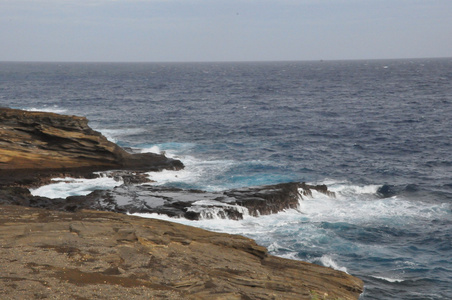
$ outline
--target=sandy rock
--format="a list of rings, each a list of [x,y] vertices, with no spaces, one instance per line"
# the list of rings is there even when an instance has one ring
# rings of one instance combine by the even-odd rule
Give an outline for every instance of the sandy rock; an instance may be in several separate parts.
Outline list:
[[[264,247],[259,246],[252,240],[241,236],[209,232],[204,230],[154,219],[146,219],[115,213],[89,211],[70,213],[4,205],[0,207],[0,263],[2,270],[0,277],[0,293],[3,299],[214,299],[357,299],[363,288],[363,281],[345,273],[305,262],[288,260],[271,256]]]
[[[28,177],[33,178],[35,173],[41,173],[102,170],[113,169],[123,169],[156,171],[164,169],[172,169],[177,170],[184,167],[180,161],[167,158],[163,155],[150,153],[134,154],[127,152],[115,144],[109,141],[102,135],[89,127],[87,119],[83,117],[62,115],[45,112],[34,112],[5,108],[0,108],[0,179],[7,180],[11,174],[10,170],[15,170],[13,176],[24,178]]]

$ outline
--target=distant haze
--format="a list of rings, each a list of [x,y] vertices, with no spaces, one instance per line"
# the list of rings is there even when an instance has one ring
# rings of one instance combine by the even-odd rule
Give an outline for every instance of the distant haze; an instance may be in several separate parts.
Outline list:
[[[243,0],[38,0],[0,0],[0,61],[119,61],[123,62],[194,61],[254,61],[362,59],[436,57],[452,57],[452,0]]]

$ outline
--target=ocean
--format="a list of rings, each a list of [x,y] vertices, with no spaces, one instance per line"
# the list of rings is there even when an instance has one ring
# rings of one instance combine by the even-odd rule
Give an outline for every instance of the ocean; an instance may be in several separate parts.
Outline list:
[[[212,191],[293,181],[327,185],[337,196],[333,198],[317,193],[300,201],[300,210],[288,210],[277,214],[257,217],[246,216],[239,221],[218,218],[192,221],[157,215],[146,215],[216,231],[243,235],[254,239],[275,255],[320,264],[360,277],[366,284],[361,299],[452,299],[452,58],[436,59],[285,62],[189,63],[0,63],[0,106],[30,110],[40,110],[88,117],[90,126],[121,146],[134,148],[144,152],[165,152],[167,156],[178,158],[187,166],[184,170],[149,173],[155,184]],[[32,193],[50,197],[84,194],[99,188],[111,188],[119,183],[105,177],[92,180],[61,181],[38,189]]]

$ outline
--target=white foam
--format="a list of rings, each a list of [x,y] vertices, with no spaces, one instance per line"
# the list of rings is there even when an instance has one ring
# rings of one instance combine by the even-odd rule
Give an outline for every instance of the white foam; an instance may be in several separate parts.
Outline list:
[[[332,268],[343,272],[348,273],[346,267],[342,267],[337,264],[334,260],[331,255],[325,254],[327,255],[324,255],[319,258],[314,259],[312,262],[317,261],[319,261],[323,266]]]
[[[406,280],[401,279],[390,278],[386,277],[376,276],[372,276],[370,277],[374,277],[374,278],[386,281],[393,283],[402,282]]]
[[[347,181],[339,181],[331,179],[326,179],[321,182],[317,183],[310,183],[314,185],[317,184],[325,184],[328,188],[328,190],[336,193],[337,195],[346,197],[352,195],[363,195],[367,196],[376,194],[381,185],[356,185]]]
[[[169,150],[164,153],[167,157],[181,160],[184,164],[184,169],[176,171],[172,170],[163,170],[159,172],[148,172],[148,177],[159,185],[183,183],[188,186],[197,186],[202,189],[208,191],[219,191],[224,190],[224,185],[218,184],[219,185],[212,184],[212,178],[224,173],[225,171],[233,166],[235,162],[231,160],[201,160],[189,155],[180,156]],[[145,150],[147,151],[153,151],[157,153],[161,153],[161,149],[158,147],[153,147]]]
[[[52,179],[55,183],[48,184],[35,189],[30,189],[31,195],[52,198],[65,198],[69,196],[82,195],[80,196],[86,195],[97,189],[103,189],[101,190],[111,189],[124,183],[122,180],[116,180],[110,177],[101,177],[93,179],[82,179],[70,178],[66,178],[56,178]]]
[[[123,128],[119,129],[93,128],[97,131],[101,132],[103,136],[105,136],[108,140],[112,142],[117,143],[119,139],[123,136],[139,134],[145,132],[145,128]]]
[[[256,217],[250,216],[244,209],[243,220],[238,221],[229,219],[211,219],[206,218],[199,220],[190,220],[183,218],[172,218],[165,215],[155,214],[135,214],[135,215],[146,218],[152,218],[166,220],[217,232],[222,232],[226,233],[243,235],[255,239],[264,246],[269,245],[275,241],[274,237],[272,235],[274,232],[277,236],[281,230],[288,231],[297,230],[300,220],[300,213],[295,210],[289,210],[275,214]]]
[[[159,146],[155,145],[154,146],[147,148],[142,149],[141,153],[149,153],[162,154],[166,154],[165,151],[161,150]]]
[[[213,200],[200,200],[191,204],[193,205],[186,210],[189,211],[200,213],[200,220],[211,219],[224,219],[227,215],[227,210],[236,211],[245,217],[250,215],[249,210],[245,207],[237,205],[233,205]]]
[[[282,250],[283,251],[292,253],[296,251],[295,250],[290,248],[285,247],[281,245],[277,242],[273,242],[266,248],[271,252],[277,252]]]
[[[175,155],[183,153],[186,153],[196,145],[197,144],[191,143],[186,143],[166,142],[168,143],[158,144],[149,144],[141,145],[142,152],[144,153],[149,152],[153,152],[155,153],[163,151],[167,151],[171,154]]]
[[[198,221],[194,220],[190,220],[183,218],[173,218],[166,215],[158,214],[154,213],[150,214],[144,214],[138,213],[133,215],[142,217],[146,218],[150,218],[164,220],[169,221],[213,231],[234,234],[240,234],[245,235],[254,233],[256,228],[254,227],[259,226],[259,223],[253,224],[254,217],[245,217],[245,219],[239,222],[234,220],[228,219],[203,219]]]
[[[60,108],[58,105],[55,105],[51,106],[46,106],[38,108],[34,107],[32,108],[28,108],[24,109],[27,111],[36,112],[48,112],[60,114],[63,114],[67,112],[67,109]]]
[[[288,259],[293,260],[301,260],[297,257],[297,253],[295,252],[288,252],[290,253],[285,253],[277,255],[277,256]],[[270,252],[272,252],[271,250]]]
[[[329,182],[328,189],[336,194],[336,198],[332,198],[326,195],[313,190],[312,197],[302,197],[305,199],[300,202],[300,209],[305,216],[311,221],[318,222],[346,222],[354,224],[371,223],[386,223],[389,221],[393,223],[408,223],[420,218],[426,218],[439,217],[446,214],[450,205],[444,204],[435,204],[418,201],[414,203],[408,199],[396,196],[388,198],[379,198],[376,193],[380,186],[374,185],[361,186],[350,184],[346,182]]]

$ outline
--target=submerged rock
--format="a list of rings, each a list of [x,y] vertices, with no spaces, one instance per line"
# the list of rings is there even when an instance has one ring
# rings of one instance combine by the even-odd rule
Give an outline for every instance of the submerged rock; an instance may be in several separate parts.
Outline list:
[[[88,120],[83,117],[62,115],[46,112],[34,112],[5,108],[0,108],[0,181],[4,184],[20,180],[25,184],[29,184],[36,180],[36,175],[53,174],[61,172],[72,173],[89,173],[97,170],[120,169],[155,171],[166,169],[178,170],[183,168],[181,161],[168,158],[163,155],[151,153],[131,154],[115,144],[109,141],[100,133],[91,129],[88,125]]]
[[[104,212],[86,211],[71,213],[5,205],[0,207],[0,262],[2,269],[0,280],[0,294],[5,299],[218,299],[357,299],[363,290],[363,283],[360,279],[339,271],[309,263],[284,259],[269,255],[264,247],[259,246],[252,240],[241,236],[210,232],[200,229],[158,220]]]

